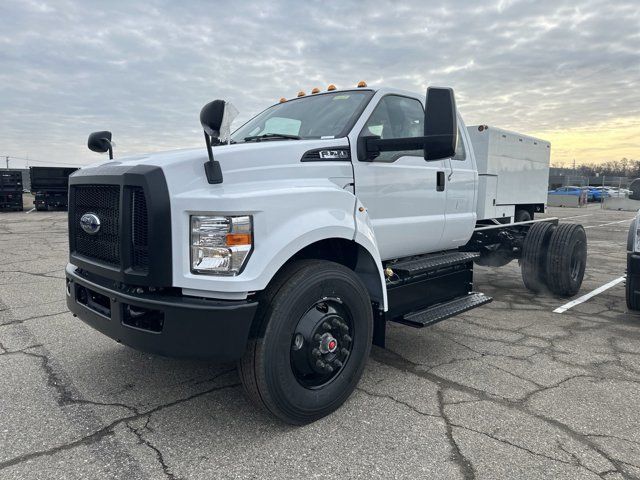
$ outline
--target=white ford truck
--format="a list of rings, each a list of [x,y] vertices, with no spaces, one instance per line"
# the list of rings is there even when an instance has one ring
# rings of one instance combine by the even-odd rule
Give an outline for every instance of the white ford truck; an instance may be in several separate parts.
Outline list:
[[[361,84],[355,89],[318,91],[274,104],[228,135],[233,106],[219,99],[203,107],[200,116],[206,147],[111,160],[81,169],[70,177],[69,202],[70,261],[66,268],[67,306],[77,317],[106,335],[133,348],[162,355],[234,361],[249,399],[286,422],[303,425],[331,413],[349,397],[361,377],[372,343],[384,346],[386,321],[421,328],[488,302],[492,299],[473,290],[473,264],[502,265],[518,258],[525,286],[536,293],[544,289],[561,296],[575,295],[582,282],[586,260],[586,237],[582,226],[533,217],[545,208],[550,147],[547,142],[482,125],[466,128],[456,108],[452,89],[430,87],[425,95]],[[110,131],[91,134],[89,148],[112,155]]]

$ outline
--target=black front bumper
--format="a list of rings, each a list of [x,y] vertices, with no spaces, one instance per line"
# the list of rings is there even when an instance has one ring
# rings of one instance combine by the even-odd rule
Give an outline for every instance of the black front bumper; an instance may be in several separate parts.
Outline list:
[[[68,265],[66,272],[67,284],[67,305],[70,311],[90,326],[117,341],[141,351],[172,357],[197,358],[221,361],[232,361],[240,358],[244,353],[258,303],[250,301],[229,301],[202,299],[172,294],[123,292],[108,286],[108,281],[103,282],[95,278],[88,279],[80,275],[75,266]]]

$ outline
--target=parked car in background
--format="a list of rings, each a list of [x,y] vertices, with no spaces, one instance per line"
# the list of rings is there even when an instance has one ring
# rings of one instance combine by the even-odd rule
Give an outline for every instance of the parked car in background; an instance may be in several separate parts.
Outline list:
[[[570,186],[564,186],[566,187],[561,187],[554,190],[549,191],[547,195],[574,195],[580,197],[583,191],[586,191],[587,201],[594,201],[594,193],[590,189],[586,187]]]
[[[608,188],[606,187],[596,187],[590,186],[589,189],[592,192],[593,196],[593,200],[597,202],[601,202],[603,198],[608,198],[612,196]]]

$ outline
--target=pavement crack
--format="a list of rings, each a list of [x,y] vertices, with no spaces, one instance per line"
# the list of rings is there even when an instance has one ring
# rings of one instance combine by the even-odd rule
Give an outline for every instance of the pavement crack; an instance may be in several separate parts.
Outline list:
[[[137,413],[124,417],[118,419],[90,434],[73,441],[47,449],[28,453],[0,462],[0,470],[28,461],[35,458],[54,455],[59,452],[69,450],[81,446],[90,445],[101,441],[106,437],[114,434],[115,427],[124,423],[131,422],[148,416],[168,408],[188,402],[196,398],[218,391],[237,387],[241,384],[236,383],[217,386],[155,407],[146,411]],[[216,376],[219,377],[234,371],[234,368],[220,373]]]
[[[138,439],[139,444],[144,445],[153,451],[161,467],[166,478],[170,480],[179,480],[180,477],[178,477],[172,473],[166,462],[163,454],[161,450],[144,437],[141,430],[149,430],[148,425],[152,415],[148,415],[145,425],[140,428],[131,427],[130,422],[126,422],[126,426]]]
[[[103,406],[120,407],[134,413],[138,413],[137,408],[122,403],[116,402],[111,403],[107,402],[101,402],[83,399],[74,398],[71,392],[67,387],[58,373],[53,368],[47,355],[23,350],[18,352],[41,360],[41,366],[45,373],[47,380],[47,384],[55,390],[58,394],[56,400],[59,406],[63,406],[76,404],[83,404],[99,406]]]
[[[423,411],[415,407],[407,402],[400,400],[388,394],[383,394],[372,392],[360,386],[356,386],[356,390],[360,391],[370,396],[380,398],[392,400],[394,402],[404,406],[417,413],[420,415],[425,416],[437,418],[441,418],[441,416]]]
[[[509,409],[514,409],[548,424],[558,429],[571,438],[599,454],[603,458],[609,462],[624,478],[635,478],[625,467],[626,462],[612,458],[598,445],[585,434],[580,433],[569,426],[555,419],[534,411],[527,407],[522,400],[515,400],[493,395],[478,389],[470,387],[427,371],[421,370],[419,365],[413,363],[395,352],[376,347],[372,348],[372,357],[378,362],[397,369],[403,372],[413,374],[431,381],[441,388],[445,387],[453,390],[471,394],[483,400],[497,404]],[[443,416],[447,422],[447,417]]]
[[[445,427],[447,439],[452,451],[453,458],[465,480],[470,480],[475,479],[475,471],[471,462],[465,457],[455,439],[451,422],[445,411],[445,406],[442,389],[439,389],[437,393],[438,405],[441,417],[442,417],[445,423]]]
[[[56,312],[49,314],[32,316],[27,318],[21,319],[12,320],[4,323],[0,323],[0,326],[6,326],[20,324],[32,320],[44,318],[55,316],[67,313],[70,311],[66,309],[60,312]]]

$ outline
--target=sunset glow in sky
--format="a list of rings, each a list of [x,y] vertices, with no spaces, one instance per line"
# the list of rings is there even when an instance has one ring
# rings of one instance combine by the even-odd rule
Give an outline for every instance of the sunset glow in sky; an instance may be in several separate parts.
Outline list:
[[[552,142],[552,164],[588,163],[640,157],[640,6],[639,0],[529,1],[506,0],[429,2],[421,1],[381,1],[302,2],[291,0],[232,2],[213,2],[202,0],[129,2],[6,0],[0,3],[0,113],[0,154],[43,161],[82,165],[99,159],[85,148],[90,131],[112,129],[118,155],[202,145],[198,114],[203,104],[216,98],[228,99],[241,110],[237,125],[284,96],[334,83],[340,88],[355,86],[358,80],[422,92],[430,85],[454,87],[459,107],[467,123],[492,125],[541,137]],[[25,161],[13,160],[12,167],[24,166]]]

